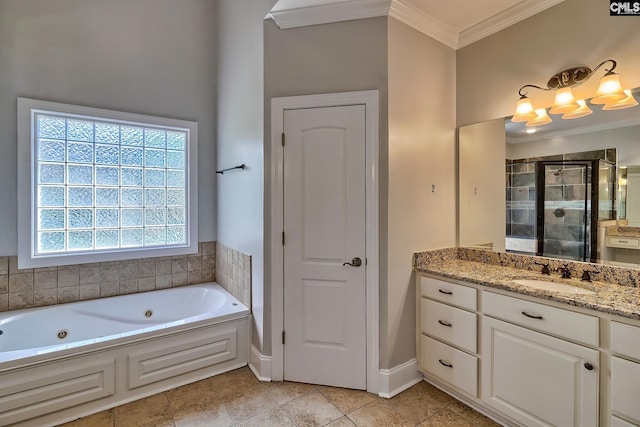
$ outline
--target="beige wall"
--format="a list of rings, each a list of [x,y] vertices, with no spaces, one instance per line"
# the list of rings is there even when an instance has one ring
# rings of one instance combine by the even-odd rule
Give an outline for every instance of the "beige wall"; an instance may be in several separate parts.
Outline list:
[[[386,354],[381,354],[381,368],[394,367],[415,357],[415,289],[412,271],[412,254],[417,251],[455,245],[456,168],[455,159],[455,51],[390,17],[388,32],[389,109],[388,186],[388,245],[384,249],[388,254],[387,286],[381,290],[382,299],[386,304],[386,318],[381,319],[383,344]],[[436,188],[434,193],[431,189],[433,184]]]
[[[263,136],[263,94],[264,90],[263,73],[263,19],[277,0],[219,0],[218,5],[218,27],[217,132],[217,167],[221,169],[245,164],[247,169],[217,176],[217,226],[219,243],[229,248],[251,255],[252,263],[252,295],[251,302],[254,321],[252,335],[253,345],[261,352],[263,348],[264,314],[263,199],[264,176]]]
[[[640,20],[635,17],[610,17],[606,0],[566,0],[558,5],[464,48],[457,51],[457,125],[461,126],[486,120],[512,115],[518,98],[517,90],[526,83],[544,86],[551,76],[564,69],[576,66],[586,66],[593,67],[605,59],[611,58],[617,60],[623,84],[628,87],[640,87],[640,56],[637,51],[640,44]],[[588,97],[595,92],[599,78],[604,73],[601,69],[592,81],[575,89],[576,96]],[[552,94],[533,89],[529,92],[535,105],[550,106],[553,101]]]
[[[284,30],[280,30],[272,20],[264,22],[264,69],[265,153],[265,261],[265,317],[264,354],[271,354],[269,285],[270,269],[269,265],[271,192],[269,187],[270,171],[270,136],[271,99],[275,97],[366,90],[379,90],[380,99],[380,165],[386,164],[387,136],[388,132],[387,115],[387,18],[374,18]],[[386,211],[380,211],[381,235],[381,277],[386,277],[386,250]],[[387,183],[386,168],[380,167],[381,205],[386,206]],[[381,306],[386,306],[386,301],[381,301]]]
[[[0,8],[0,201],[0,255],[15,255],[17,251],[16,223],[17,178],[16,161],[17,157],[16,100],[18,96],[197,121],[199,126],[199,241],[216,240],[215,217],[215,145],[216,3],[208,0],[138,0],[116,1],[54,0],[1,0]]]
[[[272,97],[374,89],[380,91],[380,314],[380,367],[384,369],[399,365],[415,357],[415,291],[411,265],[412,253],[421,250],[455,245],[455,51],[391,18],[369,19],[280,31],[272,21],[265,21],[265,135],[269,135],[270,102]],[[270,192],[266,188],[267,219],[268,224]],[[436,192],[431,192],[431,184],[436,185]],[[266,152],[270,142],[265,141]],[[270,154],[265,152],[267,162]]]
[[[458,137],[459,151],[459,246],[467,246],[488,243],[493,244],[493,250],[505,252],[506,201],[505,160],[505,130],[503,118],[467,126],[460,128]]]

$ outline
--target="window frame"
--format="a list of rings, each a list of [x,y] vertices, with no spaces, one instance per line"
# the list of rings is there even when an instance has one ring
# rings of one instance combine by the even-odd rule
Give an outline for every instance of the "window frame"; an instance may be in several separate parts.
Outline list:
[[[22,269],[88,263],[115,261],[152,257],[173,256],[198,253],[198,126],[197,122],[68,104],[18,97],[17,102],[18,183],[17,204],[18,222],[17,226],[18,242],[18,267]],[[90,120],[113,120],[125,125],[142,126],[156,126],[175,129],[187,132],[185,156],[186,160],[185,182],[186,212],[186,244],[182,245],[158,246],[96,250],[90,252],[37,254],[37,190],[36,173],[37,159],[35,155],[37,137],[35,115],[39,113],[55,114]]]

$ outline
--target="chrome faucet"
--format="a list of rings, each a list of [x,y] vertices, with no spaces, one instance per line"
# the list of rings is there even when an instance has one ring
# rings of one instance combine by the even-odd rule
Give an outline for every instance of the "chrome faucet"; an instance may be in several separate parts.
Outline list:
[[[558,270],[561,274],[561,277],[566,279],[570,279],[571,277],[571,271],[568,266],[568,264],[563,264],[563,267],[561,267],[557,268],[557,272]]]

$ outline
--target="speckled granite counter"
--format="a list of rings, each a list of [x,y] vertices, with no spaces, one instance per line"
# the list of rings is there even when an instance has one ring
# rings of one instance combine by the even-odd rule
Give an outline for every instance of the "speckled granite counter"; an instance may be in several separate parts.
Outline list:
[[[613,227],[606,227],[606,236],[627,237],[633,237],[640,238],[640,227],[615,226]]]
[[[436,275],[445,278],[460,280],[485,286],[531,296],[583,308],[640,320],[640,270],[618,267],[520,255],[493,252],[485,250],[469,248],[450,248],[414,254],[413,266],[415,271]],[[596,294],[586,295],[577,295],[546,291],[516,284],[514,279],[537,279],[561,282],[592,290]],[[561,279],[555,270],[566,263],[571,272],[573,279]],[[540,273],[541,268],[536,262],[548,263],[552,272],[551,277]],[[590,272],[595,276],[592,282],[584,282],[579,279],[585,270]]]

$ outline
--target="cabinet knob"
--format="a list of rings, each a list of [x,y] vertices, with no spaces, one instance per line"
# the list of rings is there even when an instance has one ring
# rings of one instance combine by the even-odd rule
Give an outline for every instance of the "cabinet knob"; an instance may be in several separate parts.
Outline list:
[[[591,371],[595,368],[594,367],[591,363],[586,362],[584,365],[584,366],[587,370]]]

